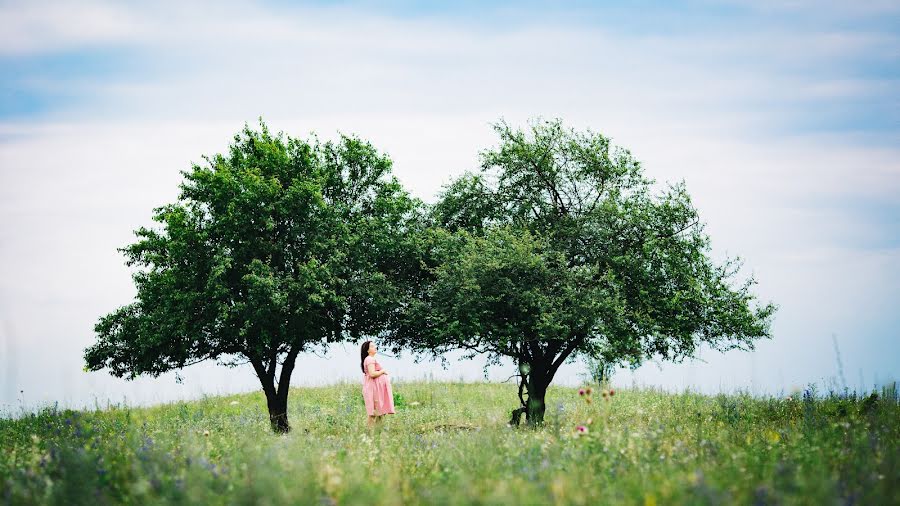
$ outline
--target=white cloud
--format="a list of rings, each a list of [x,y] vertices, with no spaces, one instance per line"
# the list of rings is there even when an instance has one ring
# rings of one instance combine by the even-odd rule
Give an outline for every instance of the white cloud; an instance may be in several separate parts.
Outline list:
[[[220,152],[243,123],[263,114],[271,127],[300,137],[313,130],[328,138],[338,130],[359,134],[393,156],[396,172],[413,193],[428,200],[453,175],[476,166],[478,151],[496,142],[488,123],[503,117],[520,124],[535,115],[558,116],[577,128],[589,127],[610,135],[642,160],[649,173],[661,181],[685,179],[709,227],[717,255],[739,253],[760,279],[760,294],[782,304],[774,340],[752,355],[705,356],[707,365],[670,367],[651,381],[678,383],[688,367],[693,383],[715,390],[717,374],[728,378],[727,385],[745,385],[762,363],[785,368],[788,382],[814,381],[832,366],[831,355],[795,355],[835,330],[851,330],[860,318],[878,318],[884,300],[896,300],[900,274],[897,250],[870,251],[862,245],[886,231],[875,223],[842,211],[840,199],[889,199],[900,190],[900,150],[893,146],[874,148],[844,136],[785,135],[786,125],[804,113],[786,106],[887,91],[887,83],[838,75],[827,78],[790,69],[793,64],[824,65],[831,57],[850,59],[885,43],[886,37],[852,34],[735,33],[722,40],[628,36],[574,24],[524,24],[496,29],[419,19],[397,19],[336,8],[271,10],[234,3],[207,5],[166,3],[127,8],[95,3],[97,31],[67,31],[59,17],[81,15],[65,8],[21,8],[15,16],[45,33],[39,37],[19,29],[7,33],[7,52],[49,51],[63,47],[123,41],[140,46],[147,75],[51,84],[74,87],[88,99],[49,116],[0,124],[0,319],[12,321],[22,362],[18,370],[24,386],[36,382],[37,356],[48,357],[62,379],[47,384],[48,400],[63,382],[68,396],[82,400],[92,384],[141,398],[146,390],[81,374],[80,352],[91,340],[95,319],[134,296],[127,271],[115,249],[130,241],[133,228],[148,224],[152,208],[175,198],[180,171],[205,154]],[[192,378],[198,388],[214,389],[224,376],[205,367]],[[887,376],[898,370],[859,355],[858,364],[875,364]],[[477,362],[454,372],[475,379],[481,375]],[[179,395],[168,377],[155,395]],[[778,378],[760,377],[763,388],[778,389]],[[572,366],[563,375],[574,382],[578,368]],[[403,361],[411,376],[422,371]]]
[[[132,11],[112,3],[64,1],[50,2],[27,1],[0,5],[0,55],[21,55],[124,42],[134,39],[140,32],[140,24]]]

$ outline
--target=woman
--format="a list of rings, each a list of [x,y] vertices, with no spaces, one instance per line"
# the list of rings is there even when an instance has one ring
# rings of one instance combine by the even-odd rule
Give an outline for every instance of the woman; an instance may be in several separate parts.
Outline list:
[[[363,393],[368,419],[367,424],[370,429],[382,421],[383,414],[395,414],[391,384],[386,372],[375,359],[376,347],[372,341],[367,341],[362,344],[361,351],[361,367],[364,375],[363,386]]]

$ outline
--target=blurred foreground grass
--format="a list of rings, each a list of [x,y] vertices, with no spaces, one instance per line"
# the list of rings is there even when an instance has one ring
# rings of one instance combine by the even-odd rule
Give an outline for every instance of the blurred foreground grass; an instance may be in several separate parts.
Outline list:
[[[517,396],[512,384],[419,382],[394,384],[399,413],[389,418],[380,434],[367,434],[359,384],[291,389],[289,416],[293,431],[284,437],[271,434],[261,392],[143,408],[113,407],[92,412],[49,409],[15,419],[0,419],[0,504],[440,504],[900,504],[899,410],[895,385],[867,397],[829,395],[823,398],[808,390],[788,398],[756,398],[741,394],[710,396],[624,389],[605,399],[595,385],[591,404],[573,388],[550,387],[545,427],[537,430],[507,428],[506,423]]]

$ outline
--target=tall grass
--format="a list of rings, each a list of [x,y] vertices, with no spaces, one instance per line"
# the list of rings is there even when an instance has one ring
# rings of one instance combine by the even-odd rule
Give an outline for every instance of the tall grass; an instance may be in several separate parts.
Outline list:
[[[605,397],[595,385],[592,395],[579,396],[578,389],[556,387],[548,392],[546,425],[539,430],[511,429],[505,425],[516,398],[515,387],[506,383],[395,383],[398,411],[378,434],[367,433],[359,384],[292,389],[289,416],[294,431],[284,437],[271,434],[261,393],[217,397],[145,408],[113,407],[91,411],[47,409],[15,419],[0,419],[0,504],[144,504],[169,503],[240,504],[719,504],[900,504],[899,408],[895,384],[870,395],[818,395],[813,387],[786,398],[755,398],[745,394],[707,396],[694,393],[671,394],[649,389],[623,389]]]

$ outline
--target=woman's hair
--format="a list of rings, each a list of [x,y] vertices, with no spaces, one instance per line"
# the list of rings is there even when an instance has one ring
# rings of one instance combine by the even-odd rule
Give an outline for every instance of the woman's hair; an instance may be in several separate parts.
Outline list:
[[[365,359],[368,355],[368,351],[371,343],[371,341],[365,341],[361,347],[361,368],[363,373],[366,374],[364,363]]]

